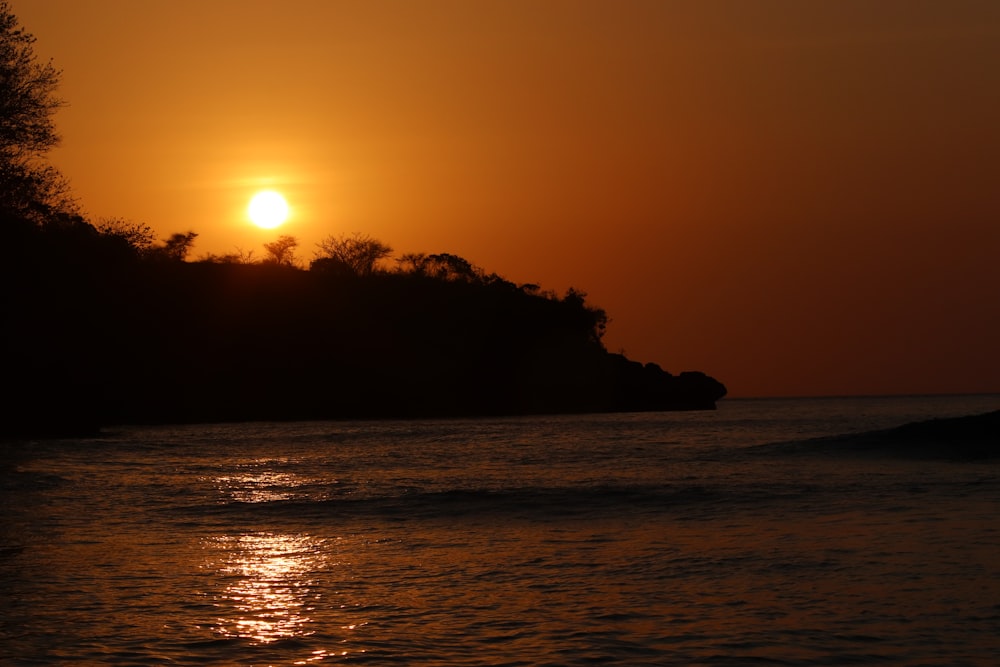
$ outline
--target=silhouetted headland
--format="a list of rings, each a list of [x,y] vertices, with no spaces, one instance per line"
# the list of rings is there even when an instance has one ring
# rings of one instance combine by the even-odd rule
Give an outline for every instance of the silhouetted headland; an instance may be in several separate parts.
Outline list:
[[[1000,458],[1000,410],[983,414],[951,418],[941,418],[905,424],[895,428],[848,435],[819,438],[798,442],[764,445],[753,448],[755,453],[849,456],[951,460],[986,460]]]
[[[39,223],[8,214],[3,222],[6,361],[6,383],[14,397],[7,401],[2,428],[7,433],[64,435],[92,431],[105,424],[353,418],[404,418],[582,412],[711,409],[726,392],[724,385],[700,372],[669,373],[655,364],[642,364],[606,350],[601,341],[608,318],[603,310],[587,305],[584,293],[571,289],[562,297],[485,273],[454,254],[408,255],[397,270],[374,270],[371,263],[359,267],[332,256],[318,259],[307,269],[276,260],[244,264],[227,257],[185,262],[186,251],[195,235],[176,235],[161,247],[142,247],[114,230],[98,229],[77,216],[64,215]]]
[[[0,3],[0,244],[0,292],[6,397],[0,415],[0,435],[83,435],[110,423],[411,417],[712,408],[726,388],[700,372],[673,375],[652,364],[642,365],[606,351],[601,342],[607,320],[604,311],[586,304],[583,293],[572,289],[560,297],[486,273],[452,253],[403,255],[392,272],[377,265],[392,253],[388,245],[364,235],[324,239],[307,270],[293,258],[297,240],[287,235],[265,244],[266,258],[254,262],[248,253],[186,261],[197,233],[176,233],[158,244],[150,226],[119,219],[88,221],[82,216],[66,180],[45,159],[59,141],[52,115],[64,103],[54,95],[61,74],[51,63],[34,57],[32,36],[21,29],[6,3]]]

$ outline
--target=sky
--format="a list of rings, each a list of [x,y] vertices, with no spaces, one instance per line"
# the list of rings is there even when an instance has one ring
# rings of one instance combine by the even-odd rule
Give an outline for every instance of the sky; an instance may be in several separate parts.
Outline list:
[[[726,384],[732,397],[1000,392],[1000,4],[994,0],[718,0],[712,1],[410,0],[11,0],[12,10],[36,39],[35,54],[61,68],[64,106],[55,117],[63,142],[49,157],[68,178],[90,220],[116,217],[149,224],[160,236],[197,231],[193,256],[255,251],[284,233],[299,239],[298,257],[307,263],[322,238],[358,232],[383,240],[396,252],[456,253],[489,272],[560,293],[574,286],[610,315],[606,347],[671,371],[702,370]],[[292,207],[288,222],[275,230],[258,230],[247,219],[248,199],[263,187],[280,191]]]

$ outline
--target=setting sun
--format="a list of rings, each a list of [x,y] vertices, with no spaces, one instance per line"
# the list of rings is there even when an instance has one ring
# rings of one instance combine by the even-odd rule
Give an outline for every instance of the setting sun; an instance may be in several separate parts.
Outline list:
[[[284,197],[278,192],[268,190],[255,193],[248,206],[248,216],[253,224],[264,229],[272,229],[278,227],[286,221],[289,213],[289,207]]]

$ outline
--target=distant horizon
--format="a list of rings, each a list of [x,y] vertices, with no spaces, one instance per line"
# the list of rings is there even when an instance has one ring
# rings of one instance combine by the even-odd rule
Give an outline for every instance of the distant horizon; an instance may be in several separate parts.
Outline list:
[[[810,399],[845,399],[916,398],[959,397],[974,397],[978,396],[983,397],[996,396],[1000,399],[1000,392],[970,392],[899,394],[864,394],[842,395],[800,395],[784,396],[772,395],[764,396],[734,395],[731,391],[726,396],[719,400],[719,403],[730,400],[787,400]],[[996,409],[1000,409],[999,403]]]

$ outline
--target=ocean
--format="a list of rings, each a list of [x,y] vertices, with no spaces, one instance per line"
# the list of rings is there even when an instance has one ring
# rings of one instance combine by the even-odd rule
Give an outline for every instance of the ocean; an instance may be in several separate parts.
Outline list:
[[[97,438],[0,443],[0,665],[300,665],[354,663],[377,665],[993,665],[1000,652],[1000,462],[935,460],[830,453],[813,456],[760,445],[876,430],[925,419],[982,413],[1000,408],[1000,395],[946,397],[724,400],[715,411],[402,421],[257,423],[110,427]]]

